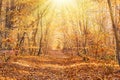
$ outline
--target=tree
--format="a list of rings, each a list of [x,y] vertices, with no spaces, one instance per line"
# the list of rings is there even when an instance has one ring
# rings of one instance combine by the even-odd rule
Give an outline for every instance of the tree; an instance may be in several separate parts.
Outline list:
[[[43,10],[40,10],[38,18],[39,16],[40,20],[40,23],[39,21],[40,25],[40,35],[39,46],[38,55],[42,54],[42,48],[43,42],[42,44],[43,38],[43,19],[46,15],[48,12],[49,8],[49,4],[48,4],[44,6],[45,7],[41,9]]]
[[[0,0],[0,17],[1,19],[2,7],[2,2],[4,1]]]
[[[116,57],[118,61],[119,66],[120,64],[120,43],[117,32],[117,27],[115,23],[113,14],[112,9],[112,5],[111,0],[107,0],[108,5],[109,7],[110,15],[112,23],[112,26],[114,34],[116,45]]]

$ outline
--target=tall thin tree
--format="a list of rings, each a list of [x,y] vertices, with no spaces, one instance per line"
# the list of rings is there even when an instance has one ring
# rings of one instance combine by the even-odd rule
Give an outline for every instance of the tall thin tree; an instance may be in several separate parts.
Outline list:
[[[119,40],[117,32],[117,27],[114,20],[114,17],[112,9],[112,4],[111,0],[107,0],[108,5],[111,19],[112,22],[112,26],[114,33],[116,45],[116,57],[118,61],[119,67],[120,65],[120,47]]]

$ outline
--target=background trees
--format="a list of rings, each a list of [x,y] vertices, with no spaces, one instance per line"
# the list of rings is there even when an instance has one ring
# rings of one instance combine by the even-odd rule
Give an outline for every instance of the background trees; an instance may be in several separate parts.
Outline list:
[[[114,0],[105,0],[101,1],[89,0],[74,0],[68,4],[66,3],[59,5],[51,0],[4,0],[6,1],[0,0],[0,49],[16,49],[20,50],[21,55],[23,53],[34,55],[46,54],[49,53],[49,50],[55,50],[59,47],[60,50],[63,50],[64,53],[72,54],[80,56],[81,55],[88,55],[93,57],[104,58],[108,57],[109,55],[113,57],[114,57],[115,49],[115,45],[116,47],[117,58],[119,58],[119,37],[120,29],[119,31],[120,17],[120,8],[119,10],[120,1],[118,0],[112,1]]]

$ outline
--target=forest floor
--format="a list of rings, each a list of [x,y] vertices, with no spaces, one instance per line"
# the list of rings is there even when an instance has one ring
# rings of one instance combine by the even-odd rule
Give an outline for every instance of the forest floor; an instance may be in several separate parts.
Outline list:
[[[81,57],[73,56],[75,57],[69,57],[63,54],[55,53],[54,54],[50,56],[51,55],[44,56],[44,55],[37,57],[39,56],[20,56],[11,58],[8,62],[4,63],[1,62],[0,65],[0,80],[120,80],[120,67],[113,61],[97,60],[93,58],[89,58],[88,60],[84,61],[85,60]]]

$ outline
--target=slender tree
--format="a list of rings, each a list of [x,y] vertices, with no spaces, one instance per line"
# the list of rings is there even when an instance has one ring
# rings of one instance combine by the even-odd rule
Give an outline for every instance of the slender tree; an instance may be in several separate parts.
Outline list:
[[[38,55],[42,54],[42,44],[43,44],[42,41],[43,41],[43,17],[45,17],[45,15],[47,14],[49,8],[49,4],[48,5],[46,5],[46,7],[44,8],[39,12],[39,16],[38,17],[40,18],[40,22],[39,23],[40,23],[40,31],[41,33],[40,32],[39,51],[38,51]],[[40,16],[40,17],[39,16]]]
[[[1,19],[2,7],[2,2],[4,1],[0,0],[0,17]]]
[[[107,1],[109,8],[110,15],[112,23],[112,26],[114,33],[116,45],[116,57],[118,61],[119,66],[120,64],[120,45],[119,41],[120,43],[117,32],[117,27],[115,23],[112,9],[112,4],[111,0],[107,0]]]

